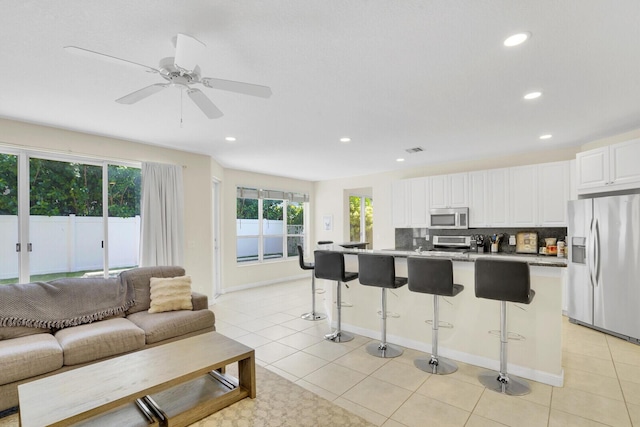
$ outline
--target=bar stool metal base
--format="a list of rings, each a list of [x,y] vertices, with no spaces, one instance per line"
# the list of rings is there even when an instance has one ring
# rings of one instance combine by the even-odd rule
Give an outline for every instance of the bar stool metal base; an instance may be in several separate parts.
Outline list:
[[[305,320],[312,321],[316,321],[326,319],[327,315],[323,313],[313,312],[309,312],[311,313],[306,313],[301,315],[300,317]]]
[[[342,331],[335,331],[331,333],[324,336],[325,339],[336,343],[347,342],[353,340],[354,338],[352,334]]]
[[[419,358],[414,360],[414,365],[421,370],[432,374],[443,375],[447,375],[456,372],[458,368],[457,364],[450,360],[439,356],[436,358],[432,356],[432,357],[428,359],[424,358]]]
[[[493,371],[487,371],[482,373],[478,377],[480,383],[490,390],[500,393],[512,396],[522,396],[530,393],[531,389],[527,382],[514,376],[506,375]]]
[[[366,346],[366,350],[368,354],[378,357],[383,358],[392,358],[397,357],[403,354],[403,350],[402,349],[390,344],[376,343],[371,343]]]

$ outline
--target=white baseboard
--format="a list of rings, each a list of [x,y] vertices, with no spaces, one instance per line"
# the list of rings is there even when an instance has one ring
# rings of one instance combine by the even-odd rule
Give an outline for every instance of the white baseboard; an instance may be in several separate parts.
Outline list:
[[[223,288],[220,293],[223,294],[255,288],[292,281],[304,279],[309,279],[310,275],[307,273],[294,276],[284,277],[286,278],[280,278],[264,281],[245,284],[232,287],[228,288]]]
[[[562,387],[564,379],[564,369],[559,375],[520,366],[508,363],[508,371],[510,374],[553,386]],[[496,371],[499,369],[500,364],[499,360],[495,360],[459,351],[449,349],[438,346],[438,351],[441,356],[454,360]],[[432,344],[419,341],[411,340],[403,337],[387,334],[387,341],[405,347],[427,353],[431,352]],[[379,340],[381,336],[379,330],[371,330],[343,323],[342,328],[343,330],[373,339]],[[336,327],[335,322],[332,322],[332,326]]]

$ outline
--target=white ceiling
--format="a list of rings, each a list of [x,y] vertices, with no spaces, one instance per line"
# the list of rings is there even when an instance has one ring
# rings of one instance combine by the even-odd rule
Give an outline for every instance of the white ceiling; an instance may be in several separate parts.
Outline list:
[[[152,0],[68,0],[54,1],[0,0],[0,113],[3,117],[211,155],[224,167],[311,180],[331,179],[451,161],[493,157],[577,145],[640,127],[640,0],[268,0]],[[194,36],[208,45],[200,63],[203,75],[271,86],[274,95],[268,100],[200,87],[225,114],[221,119],[208,120],[185,95],[181,113],[181,90],[170,88],[132,105],[117,104],[114,100],[143,87],[164,81],[156,74],[150,74],[133,67],[70,54],[63,46],[74,45],[155,67],[161,58],[174,55],[171,39],[179,32]],[[533,37],[520,47],[506,48],[501,44],[506,37],[519,31],[530,31]],[[522,95],[533,90],[543,91],[542,98],[525,102]],[[420,154],[407,154],[404,149],[419,146],[426,150]],[[538,137],[549,132],[554,138],[543,143]],[[343,135],[353,138],[348,145],[338,141]],[[236,144],[224,142],[225,136],[236,136]]]

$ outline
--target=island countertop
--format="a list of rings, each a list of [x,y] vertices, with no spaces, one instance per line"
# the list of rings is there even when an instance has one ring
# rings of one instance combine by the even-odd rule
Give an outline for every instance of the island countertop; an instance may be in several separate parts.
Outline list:
[[[483,258],[492,258],[516,261],[525,261],[531,266],[552,267],[567,268],[567,259],[555,256],[547,256],[520,254],[498,253],[452,252],[430,251],[423,251],[419,252],[405,249],[367,249],[347,248],[336,245],[324,245],[317,248],[324,249],[351,254],[363,253],[382,254],[392,255],[395,257],[405,258],[410,256],[441,257],[450,258],[454,261],[465,262],[475,262],[476,259]]]

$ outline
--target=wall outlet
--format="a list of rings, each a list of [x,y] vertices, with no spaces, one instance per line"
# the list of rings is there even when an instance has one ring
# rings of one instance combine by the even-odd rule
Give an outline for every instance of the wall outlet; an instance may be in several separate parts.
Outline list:
[[[510,235],[509,238],[509,245],[514,246],[516,245],[516,236],[512,235]]]

